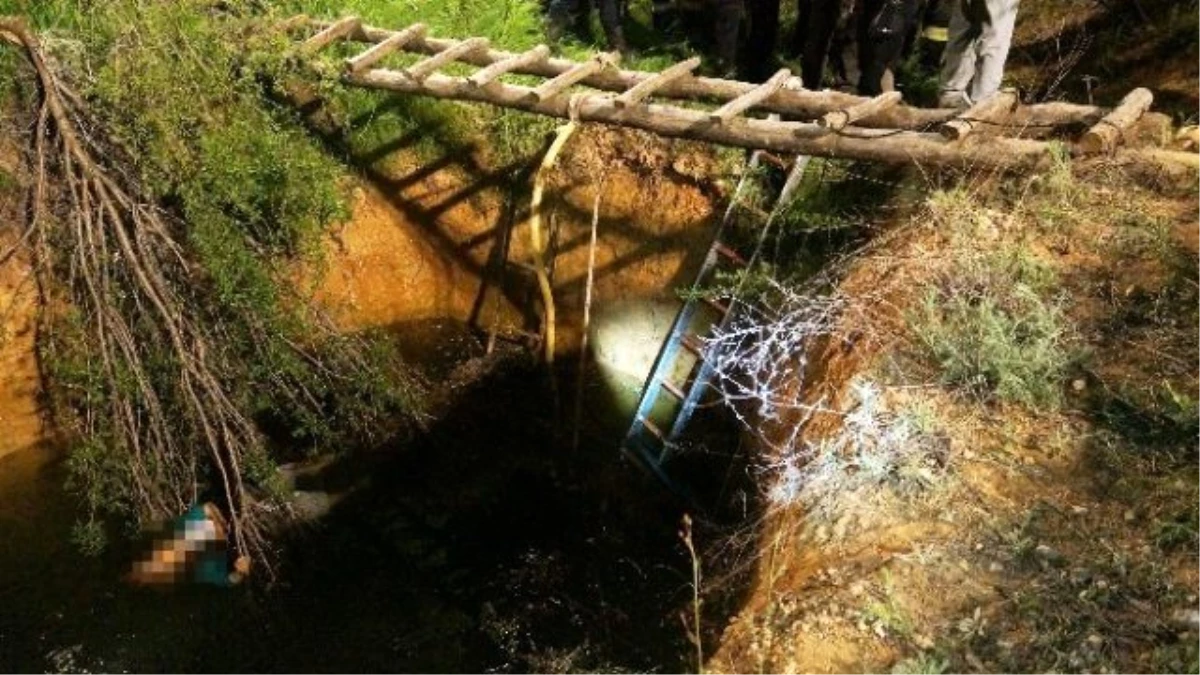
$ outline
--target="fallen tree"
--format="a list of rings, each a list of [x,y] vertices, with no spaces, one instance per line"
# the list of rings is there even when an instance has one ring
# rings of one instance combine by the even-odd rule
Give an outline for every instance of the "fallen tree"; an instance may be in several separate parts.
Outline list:
[[[256,350],[288,351],[290,368],[259,375],[300,418],[320,419],[345,400],[355,406],[376,396],[400,404],[407,393],[368,391],[377,366],[365,341],[341,336],[321,317],[305,313],[305,329],[287,332],[251,307],[232,307],[218,300],[210,274],[189,241],[189,225],[175,211],[162,207],[138,177],[136,160],[109,138],[104,126],[21,19],[0,16],[0,41],[21,49],[31,67],[37,102],[31,121],[27,162],[30,179],[28,218],[17,247],[29,247],[43,291],[42,354],[54,363],[48,370],[53,414],[75,448],[67,461],[86,485],[77,485],[97,520],[106,511],[122,512],[143,520],[177,515],[199,501],[213,500],[227,513],[236,553],[269,562],[268,523],[289,513],[257,415],[263,407],[239,384],[256,365],[244,362]],[[383,406],[362,413],[371,428],[383,428],[388,410]],[[16,251],[0,252],[0,265]]]

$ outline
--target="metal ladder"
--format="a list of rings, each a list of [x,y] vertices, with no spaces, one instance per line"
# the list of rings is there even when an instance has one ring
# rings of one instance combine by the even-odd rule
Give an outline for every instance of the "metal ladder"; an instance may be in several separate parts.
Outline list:
[[[715,229],[713,241],[697,274],[692,289],[679,310],[643,386],[636,411],[621,446],[621,451],[635,463],[656,476],[670,488],[686,498],[692,497],[686,487],[673,480],[666,472],[665,466],[702,398],[713,368],[705,358],[701,336],[708,335],[729,325],[740,309],[738,289],[718,300],[704,293],[724,265],[740,268],[752,267],[756,263],[774,219],[793,200],[809,160],[808,156],[797,156],[788,169],[787,178],[768,209],[746,202],[747,194],[756,185],[761,189],[765,179],[764,162],[783,168],[786,164],[763,151],[756,151],[752,155],[721,221]],[[747,217],[760,228],[752,256],[746,259],[724,241],[734,224]],[[693,326],[702,309],[709,314],[706,328]],[[665,416],[660,414],[660,407],[667,408]],[[768,197],[771,193],[764,190],[760,193]],[[662,422],[653,421],[656,414]]]

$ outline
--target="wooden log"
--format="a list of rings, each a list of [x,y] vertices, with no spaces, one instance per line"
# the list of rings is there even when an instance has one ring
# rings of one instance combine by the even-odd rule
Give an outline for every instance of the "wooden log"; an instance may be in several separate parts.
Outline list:
[[[346,38],[362,28],[361,20],[354,16],[348,16],[329,25],[302,44],[300,50],[302,54],[311,55],[327,46],[335,40]]]
[[[1013,89],[1004,89],[997,92],[971,106],[959,116],[943,124],[938,131],[949,140],[957,141],[965,138],[972,133],[978,124],[993,123],[1001,121],[1019,105],[1019,97],[1017,91]]]
[[[619,62],[620,56],[619,52],[599,54],[588,60],[577,64],[572,68],[543,83],[529,93],[535,101],[544,101],[555,97],[568,88]]]
[[[1086,132],[1079,144],[1084,153],[1110,152],[1120,141],[1124,132],[1147,111],[1153,100],[1153,95],[1148,89],[1139,88],[1132,91],[1123,98],[1120,104]]]
[[[762,102],[759,107],[767,111],[801,119],[817,119],[827,113],[845,109],[870,99],[832,90],[813,91],[786,84],[779,92]],[[1050,125],[1091,125],[1103,117],[1105,110],[1099,107],[1064,103],[1046,103],[1019,107],[1010,120],[1011,126],[1025,128],[1031,136],[1048,135]],[[724,103],[750,92],[757,85],[723,78],[693,77],[668,83],[654,93],[657,97],[713,100]],[[897,104],[857,122],[857,126],[872,128],[911,129],[928,129],[954,118],[960,112],[953,109],[929,109]],[[593,73],[579,83],[604,91],[623,92],[655,74],[611,68]],[[513,72],[552,78],[578,66],[577,62],[560,58],[551,58],[521,67]],[[459,60],[482,67],[516,56],[513,52],[488,49],[465,55]],[[426,37],[409,44],[408,50],[434,55],[457,42],[452,40]],[[365,25],[349,38],[376,43],[388,38],[394,31]],[[315,21],[314,25],[323,26],[329,22]]]
[[[313,23],[311,18],[306,14],[301,13],[284,20],[273,26],[270,30],[286,33],[293,31],[302,26],[310,25]]]
[[[541,44],[523,53],[508,59],[497,61],[473,74],[467,78],[472,85],[478,87],[484,87],[508,72],[527,66],[533,62],[543,60],[549,56],[550,51],[548,46]]]
[[[764,149],[786,154],[849,158],[890,163],[910,163],[967,168],[1026,168],[1047,162],[1047,143],[1023,139],[990,138],[980,143],[950,143],[937,133],[852,128],[841,134],[830,134],[816,124],[737,117],[722,125],[711,124],[706,111],[655,104],[618,109],[611,97],[601,94],[579,94],[576,110],[578,119],[644,129],[664,136],[694,139],[737,147]],[[486,88],[474,87],[464,78],[433,74],[421,82],[412,80],[400,72],[376,69],[357,74],[345,74],[342,79],[353,85],[456,100],[476,101],[565,119],[570,117],[568,98],[560,96],[542,100],[533,97],[531,88],[496,82]]]
[[[459,59],[466,54],[486,49],[489,43],[488,38],[472,37],[460,41],[444,50],[425,59],[405,69],[405,74],[412,79],[419,81],[424,79],[439,69]]]
[[[791,71],[785,68],[780,70],[764,83],[727,103],[710,114],[709,119],[715,123],[722,124],[732,118],[761,103],[781,89],[791,77]]]
[[[855,122],[875,114],[883,110],[894,106],[899,103],[902,98],[901,92],[891,91],[861,102],[844,109],[827,113],[818,120],[819,125],[833,131],[838,131]]]
[[[347,71],[353,73],[359,72],[372,66],[386,56],[399,50],[413,40],[424,36],[428,27],[422,23],[417,23],[395,33],[385,40],[376,44],[366,51],[354,57],[347,59],[345,63]]]
[[[648,78],[644,79],[614,99],[614,103],[617,108],[626,108],[637,105],[668,83],[689,76],[700,64],[702,60],[698,57],[693,57],[685,61],[673,65]]]

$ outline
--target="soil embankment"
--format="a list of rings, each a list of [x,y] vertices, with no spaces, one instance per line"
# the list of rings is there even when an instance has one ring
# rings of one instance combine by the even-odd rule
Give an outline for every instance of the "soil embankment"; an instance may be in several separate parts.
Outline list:
[[[43,427],[39,397],[40,387],[35,345],[37,288],[27,256],[19,252],[0,266],[0,457],[33,448],[42,441]],[[22,201],[15,177],[19,175],[20,153],[9,147],[0,147],[0,219],[15,223],[20,222]],[[0,252],[8,251],[18,240],[21,228],[4,228],[0,241]]]

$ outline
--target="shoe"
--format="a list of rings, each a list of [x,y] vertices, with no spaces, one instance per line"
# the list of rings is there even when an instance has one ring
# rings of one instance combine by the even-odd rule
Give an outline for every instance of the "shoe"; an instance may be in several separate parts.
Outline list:
[[[965,92],[957,91],[944,91],[939,95],[938,104],[938,108],[949,108],[959,110],[965,110],[973,104],[970,98]]]

